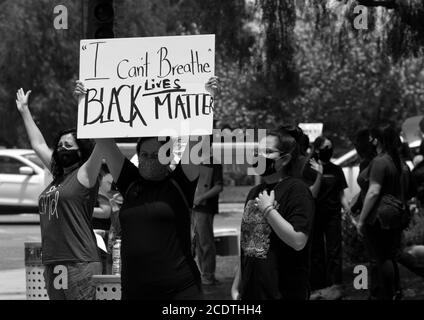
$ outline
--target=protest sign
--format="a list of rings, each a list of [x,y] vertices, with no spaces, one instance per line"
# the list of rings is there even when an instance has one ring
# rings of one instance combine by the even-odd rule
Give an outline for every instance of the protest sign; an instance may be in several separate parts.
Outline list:
[[[311,143],[318,137],[322,135],[323,127],[323,123],[299,123],[299,126],[308,137]]]
[[[212,133],[213,110],[213,99],[205,89],[205,83],[214,75],[215,35],[210,35],[185,36],[82,40],[80,44],[80,79],[88,90],[85,96],[80,99],[78,106],[78,138],[84,138],[159,136],[206,135]]]

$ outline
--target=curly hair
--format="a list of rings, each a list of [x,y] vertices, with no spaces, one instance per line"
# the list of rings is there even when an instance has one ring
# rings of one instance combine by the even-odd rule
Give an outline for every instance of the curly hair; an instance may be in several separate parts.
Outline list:
[[[80,166],[87,161],[91,154],[93,150],[94,145],[92,141],[88,139],[77,139],[77,132],[75,128],[70,128],[72,129],[67,129],[62,131],[55,137],[54,141],[52,157],[51,162],[51,172],[53,177],[53,181],[56,182],[62,179],[64,175],[64,168],[59,164],[58,157],[58,150],[57,146],[62,136],[69,134],[72,134],[79,149],[81,153],[81,158],[79,163],[79,167]]]

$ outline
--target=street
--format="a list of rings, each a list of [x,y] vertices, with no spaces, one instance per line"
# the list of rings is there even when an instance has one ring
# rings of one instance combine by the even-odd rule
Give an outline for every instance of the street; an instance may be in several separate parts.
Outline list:
[[[24,242],[40,242],[41,238],[40,227],[38,223],[38,215],[28,214],[21,215],[0,215],[0,300],[6,299],[15,300],[19,300],[26,299],[25,292],[25,273]],[[239,232],[243,204],[220,204],[220,213],[215,217],[214,226],[215,232],[220,231],[235,229]],[[209,294],[211,299],[215,299],[214,292]],[[220,268],[222,258],[218,258],[218,264]],[[227,273],[231,273],[233,270],[223,270]]]

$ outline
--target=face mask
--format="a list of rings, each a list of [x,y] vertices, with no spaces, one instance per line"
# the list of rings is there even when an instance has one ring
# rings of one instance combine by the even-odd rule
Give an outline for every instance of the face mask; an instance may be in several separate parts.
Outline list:
[[[331,148],[325,148],[320,150],[319,151],[319,160],[326,162],[330,161],[331,158],[333,154],[333,149]]]
[[[64,168],[70,167],[74,165],[80,161],[79,150],[73,150],[59,149],[57,153],[58,155],[58,164]]]
[[[284,155],[275,159],[265,158],[266,163],[265,170],[260,176],[268,176],[273,174],[277,172],[277,169],[275,168],[275,164],[277,160],[281,159]]]
[[[140,162],[139,166],[139,170],[142,177],[148,180],[156,180],[154,181],[162,180],[167,176],[169,172],[167,168],[167,166],[163,165],[156,159],[145,159]]]

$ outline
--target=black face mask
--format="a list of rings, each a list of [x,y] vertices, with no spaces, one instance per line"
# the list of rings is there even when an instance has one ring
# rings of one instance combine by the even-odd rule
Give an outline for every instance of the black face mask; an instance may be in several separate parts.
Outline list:
[[[267,158],[265,158],[266,162],[265,171],[259,176],[268,176],[273,174],[276,173],[275,164],[275,160]]]
[[[79,150],[73,150],[59,149],[57,153],[58,157],[58,164],[64,168],[70,167],[74,165],[80,161]]]
[[[327,148],[329,147],[322,149],[319,150],[319,160],[326,162],[330,161],[331,158],[333,154],[333,148]]]

